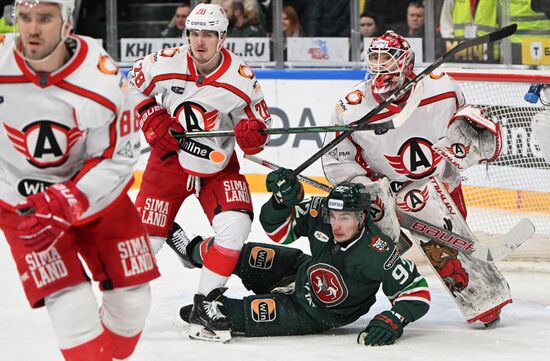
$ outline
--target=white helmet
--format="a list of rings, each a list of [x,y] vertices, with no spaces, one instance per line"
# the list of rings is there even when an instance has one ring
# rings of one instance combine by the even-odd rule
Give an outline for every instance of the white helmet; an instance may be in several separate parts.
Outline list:
[[[227,18],[225,10],[219,4],[207,4],[201,3],[196,6],[193,9],[186,20],[185,26],[187,35],[190,30],[209,31],[216,31],[220,39],[226,34],[229,22]]]
[[[20,5],[18,4],[26,5],[30,7],[37,5],[40,3],[52,3],[59,4],[61,11],[62,18],[64,22],[72,21],[72,14],[75,8],[75,0],[15,0],[15,6]]]

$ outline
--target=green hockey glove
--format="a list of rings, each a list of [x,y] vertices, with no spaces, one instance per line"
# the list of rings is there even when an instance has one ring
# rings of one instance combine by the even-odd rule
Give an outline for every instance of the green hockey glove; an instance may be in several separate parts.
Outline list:
[[[365,330],[358,335],[357,343],[367,346],[380,346],[393,344],[403,333],[403,327],[404,327],[401,316],[395,312],[391,311],[384,311],[377,315],[370,321]]]
[[[304,192],[302,184],[294,177],[290,177],[291,170],[284,168],[280,168],[268,174],[266,180],[266,186],[267,190],[273,193],[275,199],[278,203],[287,207],[293,207],[304,199]]]

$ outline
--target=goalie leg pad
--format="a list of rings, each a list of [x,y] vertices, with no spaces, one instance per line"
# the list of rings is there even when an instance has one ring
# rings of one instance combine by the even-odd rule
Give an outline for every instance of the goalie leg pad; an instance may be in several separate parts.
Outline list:
[[[427,236],[419,236],[413,233],[412,240],[419,245],[430,264],[467,320],[475,319],[487,312],[496,308],[500,308],[512,300],[508,284],[494,264],[481,261],[471,256],[440,244]],[[397,195],[397,204],[404,212],[410,212],[416,217],[438,226],[471,238],[475,238],[444,186],[437,178],[432,178],[413,183],[403,188]]]

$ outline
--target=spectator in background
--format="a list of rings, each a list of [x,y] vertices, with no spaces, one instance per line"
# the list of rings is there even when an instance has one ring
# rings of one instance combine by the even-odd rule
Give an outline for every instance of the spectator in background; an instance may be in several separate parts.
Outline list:
[[[377,37],[383,34],[385,30],[382,18],[374,12],[365,12],[361,14],[359,24],[361,37],[364,38]]]
[[[3,9],[3,16],[0,20],[0,34],[10,33],[14,32],[13,11],[13,5],[5,5]]]
[[[306,27],[306,31],[309,36],[318,37],[350,37],[350,0],[317,0],[310,2],[308,11],[309,15],[308,23]]]
[[[504,4],[502,0],[478,0],[466,1],[444,0],[441,12],[441,34],[443,38],[474,38],[488,33],[508,24],[501,24],[499,17]],[[511,37],[513,63],[521,63],[521,40],[532,37],[539,37],[550,38],[550,20],[547,14],[537,7],[541,12],[533,10],[531,0],[516,0],[507,3],[509,7],[510,23],[518,23],[518,31]],[[494,59],[498,59],[498,50],[496,43]]]
[[[282,27],[284,38],[291,37],[297,37],[304,36],[303,30],[301,25],[298,19],[298,16],[293,6],[288,5],[283,7],[282,20]]]
[[[424,37],[424,12],[425,10],[422,1],[413,1],[408,5],[407,12],[406,22],[400,25],[395,26],[394,31],[399,34],[407,38],[410,37]]]
[[[245,10],[243,2],[240,0],[232,0],[224,3],[227,7],[225,8],[229,22],[228,37],[265,37],[267,36],[265,31],[261,25],[254,25],[249,22],[245,16]]]
[[[161,32],[161,37],[166,38],[179,38],[183,37],[185,29],[185,22],[191,11],[190,5],[186,3],[183,3],[177,7],[175,14],[167,28]]]
[[[399,24],[403,24],[406,20],[407,8],[411,0],[392,0],[391,3],[387,0],[367,0],[365,6],[364,12],[373,12],[382,15],[385,23],[388,29],[393,29]]]

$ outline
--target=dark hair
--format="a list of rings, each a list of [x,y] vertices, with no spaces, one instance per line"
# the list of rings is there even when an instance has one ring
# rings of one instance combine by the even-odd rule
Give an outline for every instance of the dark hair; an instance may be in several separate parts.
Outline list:
[[[386,30],[386,26],[384,22],[383,17],[374,12],[366,10],[360,16],[360,18],[364,17],[368,17],[373,19],[375,23],[377,30],[373,35],[375,37],[379,36],[384,34]]]
[[[244,17],[245,14],[245,10],[243,2],[239,0],[233,0],[231,5],[232,11],[239,10]]]
[[[408,6],[409,7],[414,6],[412,7],[420,8],[424,8],[424,6],[423,1],[415,0],[414,0],[410,2]]]

